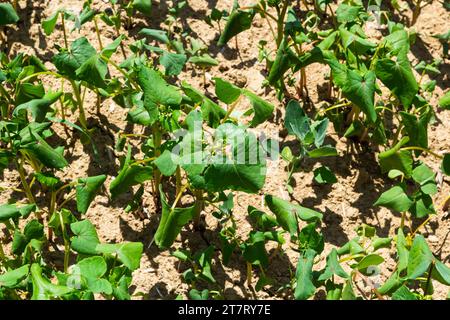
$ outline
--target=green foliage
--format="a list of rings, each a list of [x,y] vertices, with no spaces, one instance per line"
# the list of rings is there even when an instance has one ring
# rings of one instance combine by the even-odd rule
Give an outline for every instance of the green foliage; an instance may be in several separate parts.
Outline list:
[[[270,30],[269,36],[258,43],[263,88],[269,93],[272,88],[279,103],[269,100],[242,84],[237,85],[217,76],[225,67],[211,44],[197,38],[182,16],[188,1],[171,1],[159,29],[145,28],[128,33],[137,26],[134,15],[153,17],[152,0],[109,1],[107,10],[100,10],[89,0],[77,14],[62,7],[40,23],[45,36],[55,33],[56,42],[51,61],[42,61],[34,55],[4,51],[0,55],[0,174],[12,175],[18,185],[2,186],[1,191],[15,192],[0,205],[0,219],[4,236],[0,244],[0,299],[126,299],[139,296],[131,288],[133,273],[139,271],[142,253],[154,243],[157,251],[167,250],[179,261],[180,279],[186,283],[185,297],[196,300],[227,298],[218,275],[224,267],[245,267],[248,289],[293,299],[359,300],[364,299],[423,300],[433,298],[435,283],[450,286],[450,268],[428,244],[422,229],[439,210],[435,204],[450,173],[450,153],[438,153],[428,136],[430,125],[449,109],[449,91],[438,97],[438,113],[432,99],[441,83],[435,79],[425,80],[424,75],[435,77],[442,73],[441,60],[409,62],[416,38],[414,30],[390,20],[392,15],[384,10],[378,22],[386,27],[382,38],[366,36],[372,18],[360,1],[344,1],[335,6],[329,0],[316,0],[308,11],[296,9],[292,1],[258,1],[243,8],[236,0],[230,12],[213,8],[202,18],[218,32],[217,47],[232,45],[241,59],[238,39],[261,17]],[[374,182],[378,205],[402,214],[398,225],[395,218],[388,236],[379,236],[377,227],[363,224],[354,229],[356,236],[340,246],[328,239],[329,223],[338,213],[314,201],[337,190],[340,177],[346,178],[358,159],[377,159],[379,165],[359,174],[364,188]],[[149,207],[155,222],[150,243],[105,241],[96,224],[84,218],[99,193],[105,204],[130,213],[146,214]],[[320,106],[310,99],[308,89],[312,63],[327,65]],[[287,179],[278,191],[266,185],[269,167],[278,156],[286,162]],[[10,3],[0,3],[0,24],[11,34],[20,18]],[[123,108],[127,123],[111,130],[103,109],[107,106]],[[293,250],[299,256],[295,270],[288,263],[282,278],[272,272]],[[79,141],[90,162],[87,170],[74,173]],[[280,125],[284,126],[280,141],[255,133],[262,129],[264,134]],[[193,69],[201,71],[204,88],[198,89],[187,75]],[[300,199],[296,190],[310,185],[316,194]],[[104,27],[116,35],[113,41],[103,44],[101,31]],[[448,55],[448,33],[436,35]],[[98,41],[91,44],[82,34],[95,30]],[[313,184],[299,180],[298,171],[315,180]],[[347,144],[341,160],[335,145]],[[102,163],[101,150],[108,153],[110,164]],[[250,205],[241,199],[242,193],[252,194]],[[199,235],[206,245],[190,246]],[[113,139],[114,153],[110,151],[107,133]],[[440,168],[429,160],[430,156],[439,159]],[[52,246],[62,258],[54,261]],[[95,99],[98,118],[90,108]],[[388,256],[395,260],[395,268],[384,258]],[[448,208],[448,197],[444,195],[443,209]],[[314,208],[305,207],[306,203],[316,203]],[[249,205],[242,218],[242,206]],[[271,149],[280,146],[280,155]],[[414,11],[413,21],[421,11]],[[262,197],[258,208],[257,195]]]

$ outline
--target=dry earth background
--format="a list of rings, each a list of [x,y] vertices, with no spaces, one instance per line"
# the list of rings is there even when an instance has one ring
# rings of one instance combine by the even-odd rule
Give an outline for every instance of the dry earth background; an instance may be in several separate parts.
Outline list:
[[[329,143],[337,146],[340,155],[321,162],[331,168],[339,180],[329,188],[313,183],[312,169],[320,163],[306,163],[312,170],[293,174],[296,182],[292,201],[324,213],[322,228],[326,242],[325,251],[343,244],[356,235],[355,228],[364,222],[375,227],[379,236],[392,236],[400,220],[399,216],[384,208],[372,206],[379,195],[390,187],[388,179],[380,174],[374,151],[358,148],[350,152],[345,138],[339,138],[331,127]],[[181,274],[186,268],[166,251],[160,252],[154,244],[148,248],[158,225],[159,214],[156,210],[150,193],[145,193],[143,211],[133,214],[125,213],[123,209],[127,195],[114,202],[110,202],[107,191],[103,190],[95,199],[86,215],[96,226],[101,240],[107,242],[142,241],[145,249],[140,268],[134,272],[133,282],[136,298],[153,299],[173,299],[179,294],[186,295],[187,285],[182,282]],[[214,86],[209,80],[216,75],[252,90],[277,106],[275,118],[258,128],[270,135],[277,135],[283,126],[284,106],[275,97],[274,92],[260,88],[264,78],[264,65],[258,62],[258,40],[270,38],[270,31],[264,20],[257,16],[251,29],[239,36],[240,58],[233,43],[221,50],[215,46],[219,32],[201,20],[214,8],[230,10],[233,0],[188,0],[188,7],[182,12],[182,22],[192,28],[192,36],[204,42],[220,64],[207,72],[207,91],[214,94]],[[101,114],[96,113],[94,93],[89,92],[86,101],[86,108],[89,124],[98,128],[94,137],[102,158],[100,162],[94,162],[89,155],[90,148],[82,145],[76,138],[72,140],[57,123],[53,125],[59,140],[68,143],[66,159],[71,163],[60,175],[73,180],[78,177],[107,174],[106,188],[119,168],[118,154],[114,150],[115,139],[120,131],[142,133],[142,128],[127,126],[126,111],[109,99],[101,105]],[[79,13],[83,4],[82,0],[55,1],[19,1],[21,22],[7,31],[7,44],[0,48],[13,55],[20,53],[36,54],[52,68],[50,61],[56,46],[64,44],[60,26],[49,38],[45,36],[40,25],[42,20],[47,18],[61,6]],[[434,58],[441,58],[441,43],[431,35],[446,33],[450,27],[450,16],[439,1],[435,1],[424,9],[414,28],[418,33],[418,40],[412,48],[410,58],[413,65],[422,60],[430,61]],[[235,256],[229,267],[223,267],[218,258],[220,252],[216,250],[212,270],[227,299],[258,298],[262,299],[283,298],[266,289],[255,293],[247,287],[245,261]],[[287,194],[282,187],[287,175],[284,169],[285,163],[274,163],[268,174],[265,187],[256,195],[236,193],[234,213],[239,224],[238,233],[245,237],[250,229],[246,214],[248,204],[263,209],[262,195],[268,193],[285,198]],[[450,192],[450,178],[446,176],[434,200],[437,207],[437,214],[423,232],[434,253],[448,264],[450,260],[450,220],[440,205]],[[429,130],[430,145],[437,153],[450,152],[450,112],[436,107],[436,121]],[[204,212],[207,228],[204,239],[196,232],[184,229],[174,245],[198,250],[207,247],[207,242],[218,244],[215,218]],[[128,38],[128,44],[138,38],[137,33],[142,27],[159,28],[168,10],[164,0],[153,2],[153,17],[149,19],[136,15],[132,30],[121,30]],[[275,254],[267,275],[283,283],[289,282],[289,269],[295,270],[298,254],[286,245],[286,255]],[[307,85],[313,105],[319,106],[328,67],[314,64],[307,68]],[[449,85],[449,65],[447,60],[440,65],[441,74],[436,76],[437,86],[431,102],[433,106]],[[98,48],[94,25],[89,23],[78,32],[69,33],[69,41],[85,35]],[[198,88],[202,88],[202,77],[188,65],[180,77]],[[383,282],[395,266],[393,256],[384,248],[385,262],[378,280]],[[21,183],[13,171],[6,170],[0,183],[0,187],[17,186]],[[103,45],[115,39],[116,33],[99,20]],[[447,295],[447,289],[436,284],[436,297],[443,298]],[[108,8],[108,1],[93,1],[93,8],[102,9]],[[0,191],[1,203],[14,196],[8,191]],[[437,170],[440,163],[427,156],[426,163]],[[47,87],[55,88],[61,84],[50,78],[45,80]],[[54,263],[59,264],[60,256],[53,252],[48,252],[54,255]],[[411,10],[404,10],[399,16],[411,16]],[[380,36],[375,29],[367,32],[374,37]],[[240,1],[240,5],[251,4],[252,0]],[[118,53],[113,59],[120,59]],[[253,277],[254,285],[258,277]]]

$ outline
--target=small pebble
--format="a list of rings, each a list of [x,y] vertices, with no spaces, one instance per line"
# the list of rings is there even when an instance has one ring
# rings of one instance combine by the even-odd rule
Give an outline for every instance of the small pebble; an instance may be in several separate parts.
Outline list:
[[[439,242],[439,238],[438,237],[434,235],[431,235],[427,238],[429,242],[435,243]]]

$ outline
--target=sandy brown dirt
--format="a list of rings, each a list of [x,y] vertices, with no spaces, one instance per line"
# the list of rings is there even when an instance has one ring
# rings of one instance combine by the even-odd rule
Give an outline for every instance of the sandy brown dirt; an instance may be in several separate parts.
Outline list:
[[[292,200],[304,206],[316,209],[324,214],[322,229],[325,237],[327,253],[333,246],[340,246],[356,235],[355,228],[364,222],[376,227],[379,236],[392,236],[400,223],[400,217],[386,209],[372,206],[380,193],[389,188],[390,183],[386,176],[381,175],[374,151],[358,148],[350,153],[348,141],[340,137],[331,129],[328,143],[335,144],[340,156],[320,161],[336,173],[339,182],[328,188],[314,183],[312,169],[318,166],[319,162],[308,163],[305,172],[294,173],[295,185]],[[185,267],[166,251],[161,252],[154,246],[148,247],[158,225],[159,214],[155,208],[148,185],[144,197],[144,208],[140,214],[126,214],[123,208],[127,195],[112,203],[105,189],[98,195],[86,215],[97,227],[102,241],[110,242],[127,241],[142,241],[146,249],[139,268],[134,274],[133,284],[138,298],[153,299],[172,299],[178,294],[185,295],[188,287],[182,281],[181,274]],[[285,106],[276,99],[274,92],[261,88],[265,75],[265,66],[257,60],[259,39],[271,40],[270,31],[264,19],[256,18],[252,28],[238,37],[240,57],[232,44],[220,50],[215,45],[219,32],[204,22],[201,18],[214,7],[220,9],[230,9],[233,0],[206,1],[202,0],[188,0],[189,7],[183,14],[183,20],[193,31],[193,35],[205,43],[215,55],[221,64],[207,71],[208,84],[206,90],[213,94],[215,89],[210,79],[219,76],[246,87],[263,96],[277,107],[275,119],[261,126],[266,134],[279,135]],[[103,173],[108,174],[107,189],[119,166],[118,155],[114,150],[114,141],[119,131],[131,132],[134,128],[127,128],[125,118],[127,112],[109,100],[102,103],[100,116],[95,111],[95,94],[88,92],[86,107],[90,124],[98,127],[95,141],[100,150],[101,162],[95,162],[89,155],[91,150],[77,141],[69,141],[67,155],[70,165],[61,175],[68,179]],[[11,28],[7,33],[9,54],[26,53],[35,54],[46,62],[50,60],[56,44],[62,45],[62,34],[60,26],[49,38],[44,35],[39,23],[61,6],[78,12],[82,7],[83,1],[70,0],[66,1],[47,1],[20,1],[21,21],[17,28]],[[450,15],[437,0],[431,6],[426,7],[414,27],[418,34],[418,41],[412,49],[411,57],[413,65],[420,60],[429,61],[442,55],[441,44],[431,35],[445,33],[450,27]],[[283,187],[287,174],[284,168],[285,164],[281,160],[270,169],[265,187],[256,195],[236,193],[234,213],[239,224],[239,234],[246,237],[250,229],[246,214],[248,204],[263,209],[262,196],[267,193],[286,198],[288,194]],[[268,291],[260,291],[255,294],[247,287],[245,261],[235,257],[229,267],[222,266],[217,251],[212,268],[220,286],[224,288],[225,298],[283,298]],[[450,193],[450,179],[446,176],[434,200],[437,205],[437,214],[423,232],[433,250],[447,264],[450,258],[450,247],[448,237],[450,230],[450,221],[439,205]],[[437,153],[450,152],[450,112],[436,108],[436,120],[429,132],[430,145]],[[276,254],[271,263],[268,275],[283,283],[289,281],[289,270],[295,270],[298,254],[286,245],[286,256]],[[307,68],[307,85],[313,106],[320,107],[320,94],[328,68],[315,63]],[[184,230],[174,246],[196,249],[206,248],[207,244],[198,234],[191,231],[189,227]],[[438,84],[431,101],[435,105],[438,98],[449,86],[448,60],[440,66],[441,74],[436,77]],[[138,16],[134,28],[123,33],[131,35],[127,42],[132,42],[137,30],[143,27],[158,28],[161,19],[145,20]],[[208,227],[205,236],[208,241],[218,244],[216,233],[217,220],[206,209],[205,218]],[[202,78],[200,73],[188,66],[180,77],[196,87],[202,88]],[[384,273],[378,277],[383,282],[394,268],[394,256],[389,256],[389,250],[385,250]],[[80,31],[91,43],[98,45],[93,25],[89,23]],[[20,185],[14,172],[6,170],[1,186]],[[102,41],[105,45],[115,38],[115,33],[101,23]],[[446,287],[436,286],[436,296],[441,298],[447,295]],[[428,156],[425,160],[436,171],[439,167],[439,162]],[[69,139],[62,128],[55,125],[55,130],[63,141]],[[107,1],[93,1],[97,8],[107,8]],[[155,17],[165,8],[155,3],[154,10]],[[69,41],[81,36],[75,31],[69,34]],[[50,87],[60,85],[50,78],[46,82]],[[6,190],[1,193],[2,200],[11,196]],[[401,14],[408,17],[411,10],[405,10]],[[133,131],[141,133],[143,129],[135,127]],[[246,108],[245,101],[239,108]],[[120,60],[120,54],[113,58]],[[258,277],[253,277],[254,285]],[[245,1],[241,5],[253,2]]]

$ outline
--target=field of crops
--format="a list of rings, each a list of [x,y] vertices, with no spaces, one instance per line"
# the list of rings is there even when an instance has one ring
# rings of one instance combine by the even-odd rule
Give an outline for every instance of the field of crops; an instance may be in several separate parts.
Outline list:
[[[0,300],[157,299],[218,299],[437,300],[450,299],[450,100],[449,82],[450,4],[447,0],[129,0],[41,0],[0,1]]]

